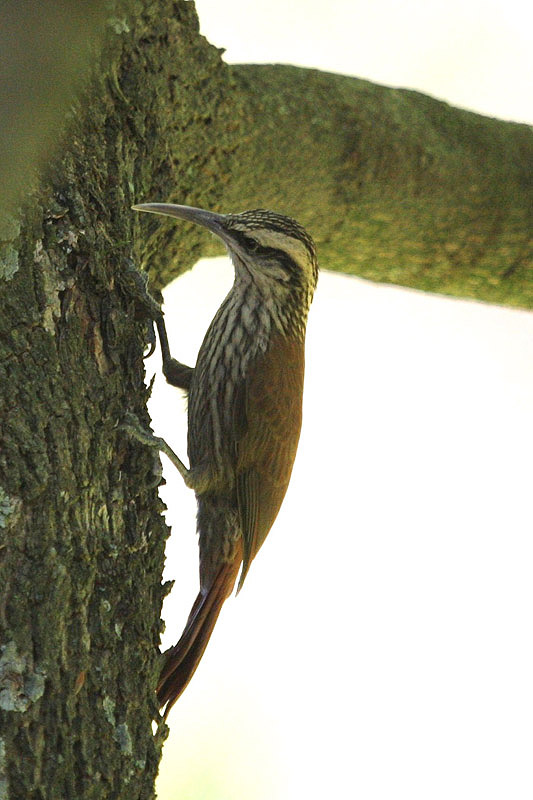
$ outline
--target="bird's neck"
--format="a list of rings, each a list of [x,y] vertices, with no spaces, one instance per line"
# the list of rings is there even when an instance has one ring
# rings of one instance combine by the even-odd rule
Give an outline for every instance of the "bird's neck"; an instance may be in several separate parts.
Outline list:
[[[304,340],[309,306],[307,298],[302,295],[302,290],[282,285],[265,277],[246,272],[236,271],[235,281],[228,299],[232,297],[232,306],[240,312],[243,326],[255,337],[266,340],[276,332],[286,336]]]

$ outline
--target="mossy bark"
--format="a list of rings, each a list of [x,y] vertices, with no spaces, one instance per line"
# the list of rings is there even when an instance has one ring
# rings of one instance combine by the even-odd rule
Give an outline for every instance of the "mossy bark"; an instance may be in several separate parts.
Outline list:
[[[227,118],[229,74],[217,50],[200,37],[193,4],[184,2],[117,4],[92,78],[73,109],[59,149],[19,212],[3,218],[0,284],[0,799],[151,798],[166,726],[153,733],[161,604],[166,588],[160,584],[167,531],[157,490],[161,477],[159,460],[147,449],[132,442],[119,428],[124,412],[130,410],[148,425],[143,360],[146,331],[131,279],[131,259],[162,264],[160,282],[165,279],[166,252],[180,252],[180,238],[163,231],[141,236],[131,204],[139,199],[179,194],[188,202],[211,206],[218,204],[220,180],[213,177],[228,172],[234,134]],[[186,245],[189,264],[199,247],[192,235]]]
[[[416,92],[382,87],[354,78],[286,66],[235,66],[231,70],[246,99],[246,130],[227,206],[261,203],[298,216],[318,240],[320,265],[373,280],[390,282],[419,289],[529,308],[533,307],[533,130],[528,126],[488,118],[456,108]]]
[[[131,203],[160,199],[231,211],[268,205],[300,218],[318,239],[322,264],[381,280],[531,307],[532,283],[530,264],[532,130],[462,112],[415,93],[386,89],[352,79],[288,67],[229,67],[199,33],[193,4],[182,0],[117,0],[109,14],[101,50],[95,46],[94,67],[69,114],[54,156],[24,198],[24,208],[0,220],[0,798],[151,798],[165,727],[153,732],[161,603],[166,588],[160,585],[166,529],[157,492],[159,461],[120,430],[120,419],[129,410],[147,423],[143,360],[146,330],[132,280],[131,263],[148,268],[156,290],[215,247],[202,230],[131,213]]]

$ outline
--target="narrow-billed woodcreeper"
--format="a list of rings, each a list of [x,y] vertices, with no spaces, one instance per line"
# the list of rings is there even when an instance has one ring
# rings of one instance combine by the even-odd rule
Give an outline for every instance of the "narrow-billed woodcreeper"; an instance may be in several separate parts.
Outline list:
[[[163,355],[163,372],[170,383],[188,391],[188,454],[191,466],[188,470],[162,439],[152,438],[150,442],[169,455],[189,487],[196,492],[198,506],[197,521],[200,557],[200,589],[179,642],[167,652],[157,691],[166,714],[188,684],[201,659],[224,602],[231,593],[240,569],[239,592],[252,562],[274,522],[288,486],[300,434],[304,369],[304,343],[308,313],[317,281],[318,269],[314,242],[304,229],[292,219],[264,209],[226,215],[180,205],[153,203],[134,206],[136,210],[166,215],[200,224],[222,239],[234,264],[235,283],[207,329],[194,370],[171,358],[162,313],[155,316]]]

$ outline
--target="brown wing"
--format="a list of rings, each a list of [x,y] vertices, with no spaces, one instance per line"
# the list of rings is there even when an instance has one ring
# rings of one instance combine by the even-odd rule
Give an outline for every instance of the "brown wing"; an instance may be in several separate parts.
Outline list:
[[[304,342],[288,340],[280,335],[273,338],[268,351],[256,361],[249,371],[241,409],[241,432],[236,431],[236,466],[238,506],[243,538],[243,565],[238,587],[239,591],[251,562],[260,548],[276,517],[288,487],[300,435],[304,368]],[[242,426],[242,416],[246,422]]]

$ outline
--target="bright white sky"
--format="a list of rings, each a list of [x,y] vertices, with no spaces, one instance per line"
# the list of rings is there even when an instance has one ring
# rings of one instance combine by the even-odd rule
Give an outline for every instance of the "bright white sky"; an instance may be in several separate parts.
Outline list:
[[[363,800],[473,800],[531,800],[533,735],[532,548],[531,457],[533,450],[533,314],[427,295],[323,272],[309,323],[304,428],[292,482],[282,510],[237,599],[228,600],[199,670],[172,713],[159,784],[159,800],[287,800],[342,797]],[[493,115],[533,121],[529,80],[532,29],[518,3],[389,3],[329,2],[327,19],[309,3],[271,3],[262,10],[244,2],[198,0],[202,31],[217,45],[227,47],[227,60],[293,62],[414,88]],[[166,315],[174,356],[191,364],[211,317],[231,283],[231,267],[224,259],[200,264],[166,291]],[[167,577],[177,581],[165,610],[168,631],[163,646],[176,642],[198,589],[194,497],[165,462],[167,517],[176,526],[168,547]],[[158,378],[151,407],[154,429],[185,456],[185,405],[178,392]],[[160,370],[158,355],[147,366]]]
[[[415,89],[487,115],[533,123],[533,4],[522,0],[367,0],[329,0],[325,4],[306,0],[273,0],[259,5],[245,0],[196,0],[202,32],[213,44],[226,48],[225,59],[231,63],[289,63],[352,75],[388,85]]]

